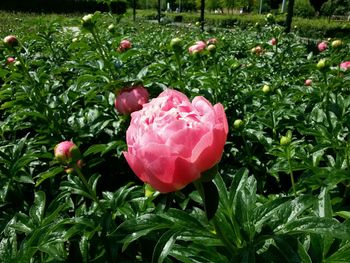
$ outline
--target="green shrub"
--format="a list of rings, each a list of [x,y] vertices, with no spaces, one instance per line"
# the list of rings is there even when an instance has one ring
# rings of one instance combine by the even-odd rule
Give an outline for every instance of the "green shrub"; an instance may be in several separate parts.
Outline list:
[[[310,4],[309,0],[296,0],[295,3],[294,8],[294,12],[295,16],[304,17],[311,17],[315,15],[315,11],[311,4]]]

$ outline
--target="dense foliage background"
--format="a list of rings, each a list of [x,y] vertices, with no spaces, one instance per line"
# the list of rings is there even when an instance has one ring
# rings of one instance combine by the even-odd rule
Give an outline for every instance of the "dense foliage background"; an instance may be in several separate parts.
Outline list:
[[[296,35],[283,33],[283,28],[268,19],[263,24],[235,30],[212,29],[203,33],[199,27],[125,23],[113,15],[96,13],[93,18],[94,24],[92,28],[72,27],[56,23],[41,23],[40,31],[19,33],[20,46],[13,48],[0,45],[0,115],[0,186],[0,257],[5,262],[278,262],[346,262],[350,261],[349,190],[350,143],[349,137],[350,114],[350,71],[338,67],[341,62],[350,60],[348,42],[332,45],[334,39],[328,40],[328,48],[320,53],[314,43],[306,43]],[[198,95],[204,96],[214,104],[219,102],[224,105],[230,128],[223,156],[214,180],[204,186],[206,199],[191,185],[178,192],[164,195],[146,188],[129,168],[121,152],[126,149],[125,134],[131,117],[118,114],[114,108],[115,91],[133,83],[142,83],[154,98],[167,87],[179,90],[191,98]],[[54,145],[64,140],[72,140],[78,145],[83,156],[82,172],[87,184],[75,173],[69,173],[53,158]],[[186,49],[199,40],[205,40],[217,38],[216,49],[192,55]],[[121,39],[129,39],[134,46],[123,53],[117,50]],[[174,37],[181,37],[181,49],[174,50],[169,44]],[[305,79],[313,80],[311,85],[305,86]],[[7,62],[9,57],[15,58],[14,62]],[[278,44],[270,43],[274,37]]]

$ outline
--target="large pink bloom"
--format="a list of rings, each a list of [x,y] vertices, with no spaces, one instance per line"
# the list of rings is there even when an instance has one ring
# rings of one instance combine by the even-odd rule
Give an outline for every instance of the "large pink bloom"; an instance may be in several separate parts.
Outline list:
[[[141,86],[134,86],[136,87],[126,88],[122,89],[121,91],[115,100],[115,107],[117,111],[123,114],[129,114],[133,112],[141,109],[143,104],[147,103],[149,99],[149,95],[148,90]]]
[[[170,192],[178,190],[184,187],[188,184],[200,178],[201,173],[211,168],[220,161],[222,154],[228,131],[228,126],[226,117],[223,106],[220,103],[213,106],[203,97],[199,96],[194,98],[192,102],[182,93],[171,89],[167,89],[149,103],[143,105],[142,110],[135,112],[131,114],[132,119],[126,135],[128,150],[124,155],[130,166],[137,176],[143,181],[147,183],[160,192]]]
[[[340,68],[344,70],[346,70],[350,69],[350,61],[344,61],[346,62],[342,62],[340,65]]]
[[[190,54],[191,54],[195,53],[200,52],[206,48],[206,43],[203,41],[197,41],[195,45],[190,46],[189,49],[188,48]]]

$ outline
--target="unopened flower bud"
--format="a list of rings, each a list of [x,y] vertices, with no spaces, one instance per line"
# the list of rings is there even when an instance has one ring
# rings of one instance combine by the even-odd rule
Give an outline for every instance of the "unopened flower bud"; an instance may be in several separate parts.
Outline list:
[[[114,32],[115,31],[115,27],[114,24],[110,24],[108,27],[108,31],[110,32]]]
[[[334,40],[331,45],[332,45],[333,48],[337,48],[341,46],[342,46],[342,41],[340,40]]]
[[[79,160],[81,157],[80,151],[79,150],[77,146],[71,141],[63,141],[55,146],[54,151],[55,158],[60,162],[65,164],[70,163],[70,162]]]
[[[236,129],[240,129],[243,125],[244,124],[243,120],[239,119],[236,119],[233,124],[233,127]]]
[[[262,89],[262,91],[266,94],[270,92],[270,87],[268,85],[264,85]]]
[[[207,49],[210,53],[214,53],[216,50],[216,46],[212,44],[210,44],[207,48]]]
[[[312,82],[312,80],[311,79],[307,79],[306,81],[305,79],[305,86],[311,86]]]
[[[6,36],[3,41],[4,41],[4,43],[8,46],[12,48],[13,47],[18,46],[18,40],[15,36],[11,35],[7,36]]]
[[[179,47],[181,42],[181,39],[179,38],[173,38],[170,43],[170,45],[172,48]]]
[[[319,70],[324,69],[326,65],[326,59],[320,59],[316,66]]]
[[[83,16],[81,22],[82,22],[82,26],[89,29],[93,27],[94,23],[93,22],[93,16],[92,14],[88,14],[88,15]]]
[[[16,61],[15,58],[11,57],[8,57],[6,60],[6,64],[11,64],[15,62]]]
[[[291,138],[287,136],[282,136],[280,139],[280,145],[285,146],[285,145],[289,145],[291,142]]]

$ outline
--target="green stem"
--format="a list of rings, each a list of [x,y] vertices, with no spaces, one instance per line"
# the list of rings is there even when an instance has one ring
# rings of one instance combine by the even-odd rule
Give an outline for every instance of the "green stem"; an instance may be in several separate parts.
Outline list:
[[[178,74],[179,80],[182,80],[182,73],[181,60],[178,52],[175,51],[175,57],[178,68]]]
[[[294,197],[296,197],[297,196],[295,184],[292,168],[291,163],[290,150],[289,146],[286,148],[287,162],[288,160],[289,172],[290,177],[293,190]]]
[[[107,67],[110,73],[111,78],[114,79],[115,79],[114,72],[111,66],[111,64],[107,57],[107,53],[109,53],[104,49],[99,37],[98,33],[96,32],[94,28],[91,31],[91,32],[96,43],[98,52],[99,52],[102,59],[104,63]]]

